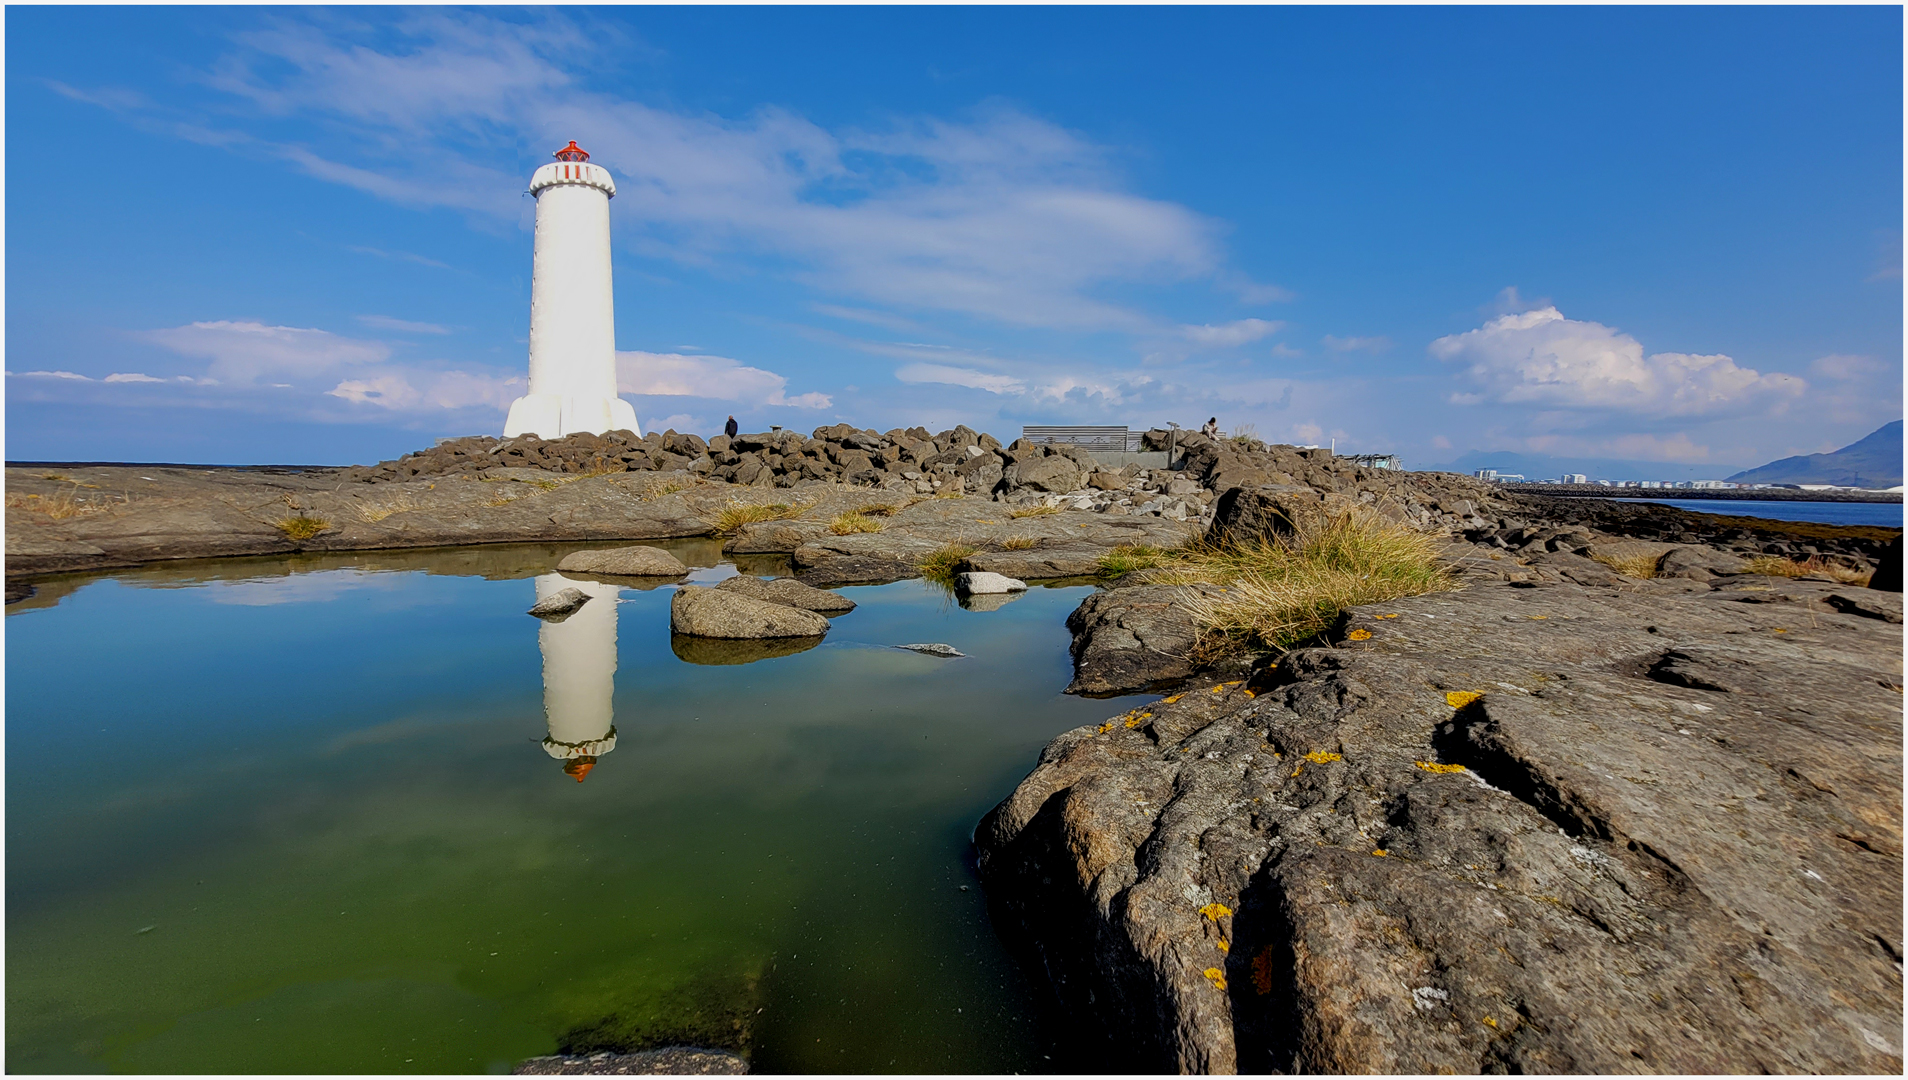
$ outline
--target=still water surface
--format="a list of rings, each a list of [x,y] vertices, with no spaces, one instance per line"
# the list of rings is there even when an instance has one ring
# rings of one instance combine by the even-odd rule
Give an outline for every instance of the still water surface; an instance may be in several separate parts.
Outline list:
[[[1859,525],[1895,528],[1903,527],[1903,505],[1899,503],[1878,503],[1792,500],[1670,499],[1624,499],[1623,502],[1652,502],[1700,513],[1757,517],[1776,520],[1806,522],[1835,525]]]
[[[681,1041],[747,1047],[757,1071],[1008,1072],[1065,1069],[1069,1055],[993,932],[970,868],[970,829],[1027,771],[1052,735],[1126,707],[1060,696],[1069,674],[1064,618],[1088,588],[1038,589],[993,611],[964,610],[921,581],[844,590],[859,603],[816,649],[764,659],[670,646],[668,589],[587,585],[598,597],[561,625],[523,614],[565,548],[516,547],[209,563],[57,582],[7,611],[7,1061],[9,1071],[365,1072],[500,1071],[525,1057],[571,1047]],[[707,581],[735,572],[708,541],[667,544]],[[946,641],[969,657],[943,661],[888,646]]]

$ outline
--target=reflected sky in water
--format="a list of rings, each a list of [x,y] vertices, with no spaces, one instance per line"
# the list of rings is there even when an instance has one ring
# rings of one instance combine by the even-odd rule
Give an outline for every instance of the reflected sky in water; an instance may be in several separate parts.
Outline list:
[[[668,585],[553,574],[567,547],[528,546],[204,563],[56,581],[8,612],[8,1067],[14,1071],[485,1071],[560,1047],[680,1041],[746,1046],[759,1071],[1033,1072],[1063,1065],[1067,1052],[994,936],[968,865],[972,824],[1025,774],[1048,738],[1131,704],[1068,699],[1065,618],[1087,589],[1038,589],[993,611],[967,610],[921,581],[844,590],[861,605],[806,651],[671,638]],[[594,598],[561,623],[524,614],[539,595],[574,584]],[[707,582],[732,573],[712,541],[666,544]],[[890,646],[945,641],[969,656],[945,661]],[[777,573],[773,559],[744,561],[746,572]]]

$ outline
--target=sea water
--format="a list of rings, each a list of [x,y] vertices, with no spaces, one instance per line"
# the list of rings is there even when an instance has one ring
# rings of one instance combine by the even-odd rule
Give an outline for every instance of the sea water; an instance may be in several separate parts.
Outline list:
[[[683,1043],[744,1048],[758,1072],[1006,1072],[1067,1068],[1066,1041],[996,936],[970,865],[972,826],[1026,774],[1050,737],[1130,706],[1069,698],[1066,615],[1091,588],[1037,589],[994,610],[966,610],[923,581],[842,590],[859,603],[817,648],[703,651],[668,631],[669,588],[604,587],[569,623],[545,624],[524,613],[564,548],[517,547],[227,561],[56,580],[7,612],[7,1066],[10,1071],[265,1072],[495,1072],[556,1049]],[[706,582],[734,572],[711,542],[668,543]],[[892,646],[941,641],[968,655],[945,660]],[[614,746],[584,734],[600,707]]]
[[[1697,499],[1625,499],[1624,502],[1652,502],[1700,513],[1757,517],[1766,519],[1852,526],[1874,526],[1900,529],[1903,525],[1903,507],[1901,503],[1883,503],[1839,501]]]

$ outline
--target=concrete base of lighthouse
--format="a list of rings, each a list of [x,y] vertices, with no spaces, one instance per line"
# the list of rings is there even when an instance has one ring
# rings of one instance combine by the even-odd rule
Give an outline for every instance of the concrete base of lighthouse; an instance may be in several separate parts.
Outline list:
[[[600,434],[613,430],[625,430],[641,435],[632,405],[618,398],[548,394],[529,394],[514,401],[509,409],[503,434],[506,439],[531,433],[545,439],[556,439],[580,432]]]

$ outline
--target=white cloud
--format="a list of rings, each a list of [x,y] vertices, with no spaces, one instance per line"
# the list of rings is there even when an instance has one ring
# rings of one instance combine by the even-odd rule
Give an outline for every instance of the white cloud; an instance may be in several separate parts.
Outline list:
[[[347,338],[316,329],[266,325],[258,322],[221,320],[147,332],[141,336],[178,354],[209,359],[208,375],[223,382],[250,383],[265,375],[317,375],[341,366],[382,362],[390,356],[390,348],[380,342]]]
[[[1284,324],[1280,322],[1250,318],[1214,326],[1210,324],[1181,326],[1180,331],[1183,336],[1196,344],[1217,347],[1231,347],[1250,343],[1277,332]]]
[[[20,373],[18,377],[37,378],[47,378],[82,381],[92,381],[91,377],[63,370],[43,371],[31,371]]]
[[[460,371],[436,371],[409,369],[383,373],[367,379],[344,380],[326,394],[357,404],[378,406],[393,411],[408,412],[461,409],[479,407],[506,408],[512,400],[523,393],[526,381],[521,377],[504,378]]]
[[[113,373],[105,377],[104,382],[111,383],[160,383],[166,381],[155,377],[141,373]]]
[[[748,404],[820,409],[832,406],[831,396],[813,392],[790,397],[786,395],[786,377],[721,356],[619,350],[617,354],[618,389],[621,394],[702,397]]]
[[[1872,356],[1834,354],[1819,358],[1810,364],[1810,371],[1836,381],[1854,381],[1882,373],[1888,369]]]
[[[355,317],[358,322],[374,328],[406,333],[415,333],[437,335],[445,335],[452,333],[450,329],[442,325],[425,322],[415,322],[382,315],[359,315]]]
[[[1305,355],[1303,351],[1282,343],[1278,343],[1273,345],[1270,351],[1270,355],[1277,358],[1297,358]]]
[[[691,432],[710,430],[713,426],[706,423],[702,418],[684,413],[677,413],[659,419],[653,418],[647,421],[644,427],[645,432],[661,432],[673,429],[678,431]]]
[[[998,394],[1020,394],[1027,390],[1026,381],[1009,376],[948,365],[929,363],[914,363],[903,366],[895,372],[895,378],[904,383],[933,383],[968,387]]]
[[[1332,335],[1326,335],[1320,340],[1328,350],[1339,353],[1356,351],[1379,352],[1389,348],[1391,344],[1390,339],[1383,336],[1361,337],[1339,337]]]
[[[371,247],[348,245],[345,249],[355,253],[366,254],[383,259],[409,262],[441,269],[452,269],[448,264],[412,253],[399,251],[387,251]]]
[[[246,109],[223,111],[221,122],[270,131],[289,119],[318,120],[333,135],[321,152],[242,131],[216,132],[166,116],[168,131],[242,152],[278,158],[311,175],[407,205],[456,207],[515,225],[522,218],[523,147],[553,147],[574,135],[618,178],[614,219],[646,251],[705,266],[729,255],[769,256],[812,285],[882,303],[967,314],[1013,325],[1144,331],[1155,321],[1096,294],[1118,283],[1205,280],[1256,303],[1289,297],[1281,288],[1251,283],[1226,266],[1216,223],[1181,205],[1130,193],[1105,149],[1054,123],[995,104],[960,120],[901,117],[881,131],[831,130],[780,108],[762,107],[741,118],[673,111],[590,89],[586,75],[615,48],[597,31],[561,14],[508,15],[431,11],[382,22],[283,20],[268,30],[237,36],[238,47],[201,80],[240,99]]]
[[[1807,385],[1800,378],[1780,373],[1763,374],[1737,365],[1729,356],[1664,353],[1645,355],[1637,339],[1599,323],[1566,319],[1554,306],[1497,317],[1478,329],[1437,339],[1430,345],[1431,354],[1444,362],[1462,364],[1485,398],[1504,403],[1572,409],[1616,409],[1649,416],[1703,415],[1785,402],[1801,394]]]

